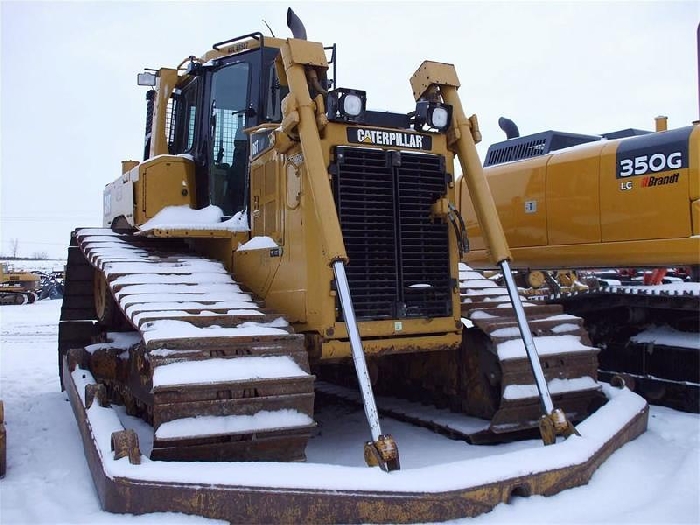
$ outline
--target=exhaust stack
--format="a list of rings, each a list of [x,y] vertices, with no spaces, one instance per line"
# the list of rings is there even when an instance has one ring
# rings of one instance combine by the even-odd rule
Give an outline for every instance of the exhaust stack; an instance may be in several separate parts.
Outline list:
[[[518,128],[516,124],[510,119],[504,117],[500,117],[498,121],[499,127],[506,133],[507,139],[517,138],[520,136]]]
[[[306,30],[302,22],[299,17],[295,14],[291,8],[288,8],[287,13],[287,27],[292,31],[293,37],[298,39],[307,40],[307,35]]]

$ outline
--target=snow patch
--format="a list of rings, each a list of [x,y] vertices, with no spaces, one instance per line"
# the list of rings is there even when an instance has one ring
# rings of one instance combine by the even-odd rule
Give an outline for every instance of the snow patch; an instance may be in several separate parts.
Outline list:
[[[202,384],[258,379],[276,379],[309,376],[288,356],[270,356],[268,357],[240,357],[228,359],[218,358],[201,361],[185,361],[167,364],[156,367],[153,374],[153,388],[166,386]]]
[[[652,343],[658,345],[664,345],[672,347],[677,347],[700,350],[700,338],[697,333],[690,333],[677,330],[669,326],[654,326],[641,332],[630,339],[633,342],[642,344],[647,343]]]
[[[264,236],[257,236],[252,238],[247,242],[238,246],[237,251],[249,251],[261,249],[270,249],[279,247],[272,238]]]
[[[545,356],[590,351],[598,352],[597,348],[588,346],[583,344],[579,336],[571,335],[559,335],[557,336],[541,336],[533,338],[538,353],[540,357]],[[500,343],[497,347],[498,356],[501,361],[509,359],[526,358],[527,356],[522,339],[515,339]]]
[[[592,377],[584,377],[569,379],[562,379],[556,378],[548,382],[548,387],[550,394],[557,394],[582,391],[591,390],[600,388],[600,384],[596,382]],[[503,397],[509,400],[535,398],[539,396],[537,385],[533,384],[529,385],[514,385],[507,385],[504,390]]]
[[[187,338],[227,337],[258,336],[289,335],[287,331],[279,328],[264,326],[264,323],[244,323],[238,327],[234,328],[223,328],[216,326],[212,326],[201,328],[183,321],[173,320],[159,320],[146,322],[142,327],[144,340],[147,343],[154,341]]]
[[[283,409],[275,411],[261,411],[252,415],[210,416],[203,416],[174,420],[161,424],[155,432],[155,438],[160,439],[172,439],[230,434],[236,434],[268,431],[313,425],[313,420],[307,415],[291,409]]]

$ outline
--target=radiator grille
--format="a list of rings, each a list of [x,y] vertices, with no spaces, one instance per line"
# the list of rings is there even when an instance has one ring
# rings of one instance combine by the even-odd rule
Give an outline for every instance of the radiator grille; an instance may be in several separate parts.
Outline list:
[[[346,249],[350,260],[346,271],[357,318],[363,320],[414,317],[437,317],[451,315],[451,293],[447,225],[430,217],[431,205],[446,192],[447,178],[443,156],[350,147],[336,147],[335,160],[331,165],[335,197]]]

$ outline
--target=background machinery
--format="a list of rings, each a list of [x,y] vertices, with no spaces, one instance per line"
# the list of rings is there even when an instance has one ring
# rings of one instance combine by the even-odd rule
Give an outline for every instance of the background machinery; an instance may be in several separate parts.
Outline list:
[[[37,298],[37,294],[40,290],[41,277],[34,273],[22,271],[14,271],[8,264],[4,262],[0,264],[0,304],[22,304],[33,303]]]
[[[700,330],[700,291],[692,286],[645,287],[641,275],[636,287],[606,286],[581,287],[570,270],[581,270],[630,283],[609,269],[646,268],[650,278],[659,277],[667,268],[684,267],[686,279],[697,274],[700,261],[700,125],[693,125],[667,131],[665,118],[659,116],[655,133],[632,129],[600,135],[584,135],[549,131],[520,137],[513,122],[503,118],[499,123],[509,138],[490,147],[485,160],[485,173],[517,268],[530,278],[521,283],[526,287],[536,284],[548,288],[541,300],[563,305],[567,313],[583,317],[592,342],[602,349],[600,356],[601,378],[608,379],[615,374],[625,374],[628,384],[650,399],[683,410],[700,411],[700,347],[697,343]],[[465,260],[481,269],[491,265],[464,183],[460,185],[460,208],[466,220],[472,249]],[[644,338],[643,331],[662,328],[674,337]],[[554,270],[565,280],[549,278],[550,286],[544,281],[548,274],[533,270]]]

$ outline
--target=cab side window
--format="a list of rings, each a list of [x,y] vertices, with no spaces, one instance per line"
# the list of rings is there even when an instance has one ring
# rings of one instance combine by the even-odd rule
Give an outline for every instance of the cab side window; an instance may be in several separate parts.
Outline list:
[[[169,152],[173,154],[186,153],[190,153],[194,144],[197,114],[199,78],[195,78],[181,90],[177,90],[174,94],[174,102],[170,125],[169,142]]]

